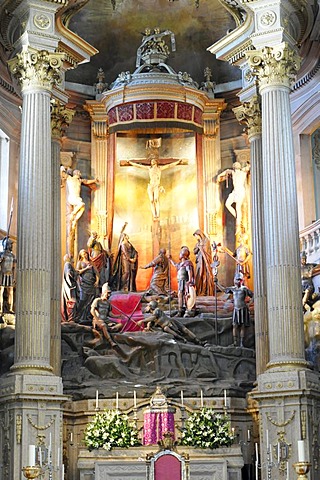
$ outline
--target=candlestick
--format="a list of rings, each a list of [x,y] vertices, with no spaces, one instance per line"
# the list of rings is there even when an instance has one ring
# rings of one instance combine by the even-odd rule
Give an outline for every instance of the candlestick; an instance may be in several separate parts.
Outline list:
[[[23,467],[22,469],[24,476],[28,479],[34,479],[38,477],[40,475],[41,471],[40,467],[33,466],[26,466],[28,467]]]
[[[200,394],[200,406],[202,409],[204,405],[203,400],[203,392],[201,389]]]
[[[117,391],[116,394],[116,410],[119,410],[119,395]]]
[[[99,408],[99,393],[97,389],[96,391],[96,402],[95,407],[97,411]]]
[[[138,407],[137,406],[137,402],[136,393],[135,389],[133,393],[134,404],[134,408]]]
[[[28,466],[32,467],[35,466],[35,445],[29,445],[29,453]]]
[[[183,390],[181,390],[181,406],[184,406],[184,401]]]
[[[225,389],[224,392],[224,407],[227,407],[227,393]]]
[[[298,462],[301,463],[306,462],[305,449],[305,444],[304,440],[298,440]]]

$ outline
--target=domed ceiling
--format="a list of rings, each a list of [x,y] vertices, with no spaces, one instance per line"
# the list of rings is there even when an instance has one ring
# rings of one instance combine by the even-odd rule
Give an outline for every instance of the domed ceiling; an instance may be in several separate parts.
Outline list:
[[[132,73],[135,69],[137,50],[141,43],[146,27],[152,30],[158,27],[161,31],[169,30],[175,34],[176,51],[171,54],[167,63],[177,72],[188,72],[194,80],[200,84],[204,81],[204,68],[209,67],[212,73],[212,80],[218,84],[236,80],[241,77],[240,71],[224,62],[219,61],[206,49],[224,36],[229,29],[235,28],[235,22],[232,16],[223,4],[223,0],[166,0],[90,0],[70,19],[69,28],[100,51],[94,56],[89,64],[80,65],[76,70],[67,72],[66,81],[92,85],[96,83],[98,69],[102,68],[105,74],[105,81],[108,85],[115,80],[119,73],[127,71]],[[170,38],[166,36],[166,43],[170,46]]]

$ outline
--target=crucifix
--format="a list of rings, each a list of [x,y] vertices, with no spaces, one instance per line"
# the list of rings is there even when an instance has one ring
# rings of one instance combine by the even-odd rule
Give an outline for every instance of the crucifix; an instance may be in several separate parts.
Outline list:
[[[167,158],[159,159],[159,149],[161,145],[161,138],[147,140],[146,146],[147,152],[147,157],[144,159],[129,159],[120,161],[120,166],[132,166],[147,170],[149,174],[149,182],[147,188],[148,197],[149,197],[152,215],[154,221],[159,221],[160,214],[159,195],[160,193],[164,193],[164,188],[160,184],[162,171],[177,165],[187,165],[188,161],[184,159]]]

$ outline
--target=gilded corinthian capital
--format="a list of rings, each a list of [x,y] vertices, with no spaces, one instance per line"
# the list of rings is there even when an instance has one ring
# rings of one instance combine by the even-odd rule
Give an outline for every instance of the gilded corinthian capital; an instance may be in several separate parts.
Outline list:
[[[259,95],[254,95],[249,102],[245,102],[241,105],[233,109],[233,111],[239,123],[245,125],[248,135],[249,139],[255,136],[261,135],[262,130],[261,123],[262,125],[261,116],[261,99]]]
[[[259,79],[260,89],[267,86],[273,86],[280,85],[290,88],[300,67],[300,58],[295,50],[289,47],[287,43],[284,42],[279,45],[274,47],[265,47],[260,50],[254,50],[246,52],[246,56],[250,67],[254,75]]]
[[[53,138],[60,138],[64,132],[70,124],[75,114],[75,110],[67,109],[64,104],[55,99],[51,99],[51,130]]]
[[[64,57],[64,53],[52,53],[45,50],[40,51],[29,47],[23,47],[23,50],[8,62],[11,72],[17,79],[22,88],[22,90],[36,88],[41,88],[51,90],[53,85],[59,85],[61,82],[61,74],[60,70]]]

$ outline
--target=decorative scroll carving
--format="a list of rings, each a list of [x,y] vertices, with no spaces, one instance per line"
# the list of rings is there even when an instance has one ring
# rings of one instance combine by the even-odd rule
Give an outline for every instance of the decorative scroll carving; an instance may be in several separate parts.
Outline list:
[[[261,109],[261,100],[259,95],[254,95],[249,102],[245,102],[240,106],[233,109],[233,111],[239,123],[245,125],[247,133],[249,138],[257,135],[261,135],[262,130]]]
[[[260,50],[248,51],[246,55],[250,67],[254,75],[259,79],[261,87],[269,85],[283,85],[289,88],[293,85],[297,71],[299,70],[301,61],[296,51],[289,47],[287,43],[285,41],[279,45],[274,47],[266,47]]]
[[[55,99],[51,99],[51,130],[53,138],[61,138],[61,137],[66,129],[70,124],[75,114],[75,110],[72,110],[65,107],[65,105]]]
[[[51,90],[53,85],[59,85],[61,82],[61,75],[60,68],[64,59],[64,53],[49,53],[48,51],[44,50],[39,51],[30,47],[24,47],[22,52],[8,62],[11,72],[17,79],[22,88],[38,87]]]

